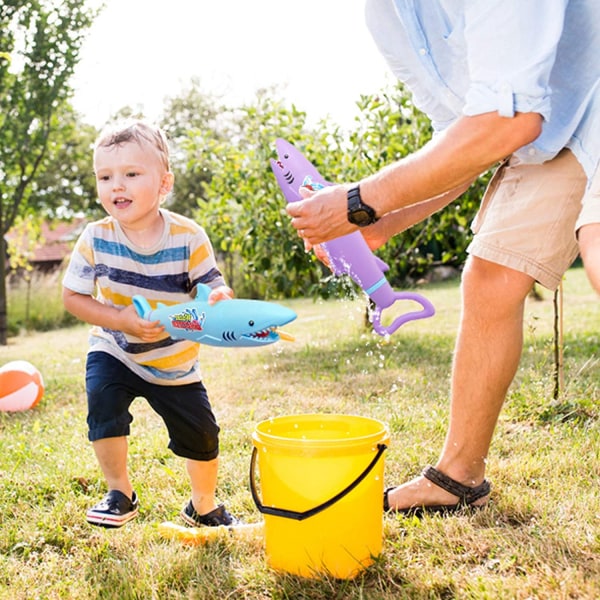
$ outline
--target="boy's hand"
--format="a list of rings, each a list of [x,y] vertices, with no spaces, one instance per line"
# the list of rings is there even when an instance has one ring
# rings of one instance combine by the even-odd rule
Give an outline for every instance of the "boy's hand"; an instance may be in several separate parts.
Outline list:
[[[232,289],[227,286],[223,285],[212,290],[209,295],[208,300],[209,305],[213,305],[219,301],[225,300],[229,300],[234,298],[234,293]]]
[[[124,332],[135,336],[146,342],[152,342],[164,337],[164,327],[158,320],[154,321],[149,321],[139,316],[136,311],[134,306],[130,305],[119,312],[120,330]]]

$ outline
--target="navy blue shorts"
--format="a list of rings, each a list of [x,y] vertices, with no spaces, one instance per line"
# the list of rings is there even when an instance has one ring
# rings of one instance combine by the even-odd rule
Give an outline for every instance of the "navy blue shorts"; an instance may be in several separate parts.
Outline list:
[[[178,386],[163,386],[147,382],[133,372],[120,361],[107,353],[97,351],[88,353],[86,368],[86,385],[88,408],[88,437],[90,441],[129,435],[133,417],[129,411],[130,405],[136,397],[144,397],[153,409],[163,420],[167,428],[169,436],[169,447],[176,455],[194,460],[207,461],[216,458],[219,452],[219,428],[212,410],[205,387],[201,382]]]

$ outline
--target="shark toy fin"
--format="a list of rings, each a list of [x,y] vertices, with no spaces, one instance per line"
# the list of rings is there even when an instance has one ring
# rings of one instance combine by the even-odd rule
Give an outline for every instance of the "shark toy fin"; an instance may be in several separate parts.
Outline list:
[[[205,284],[199,283],[196,287],[196,293],[195,300],[207,302],[212,288]]]

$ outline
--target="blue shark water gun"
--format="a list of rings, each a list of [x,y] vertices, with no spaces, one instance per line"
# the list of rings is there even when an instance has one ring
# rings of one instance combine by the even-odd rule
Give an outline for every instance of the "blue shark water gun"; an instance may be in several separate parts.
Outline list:
[[[290,309],[274,303],[256,300],[238,299],[222,300],[212,304],[207,303],[211,288],[203,284],[198,284],[196,298],[189,302],[168,306],[159,303],[154,311],[144,296],[135,295],[132,300],[138,315],[143,318],[152,321],[159,321],[173,339],[185,339],[211,346],[238,347],[258,347],[274,343],[280,340],[293,341],[293,337],[277,329],[294,320],[297,315]]]
[[[376,333],[383,336],[392,334],[402,325],[412,320],[430,317],[436,312],[429,300],[414,292],[396,291],[391,287],[384,274],[389,268],[387,264],[372,253],[361,233],[356,231],[320,245],[327,255],[328,265],[336,276],[349,275],[363,290],[375,305],[372,317],[373,328]],[[278,183],[287,201],[292,202],[302,200],[299,190],[301,186],[314,190],[333,184],[324,179],[313,165],[290,143],[282,139],[277,139],[276,144],[278,160],[271,160],[271,167]],[[407,312],[399,316],[388,326],[381,324],[382,311],[400,300],[411,300],[421,305],[421,309]]]

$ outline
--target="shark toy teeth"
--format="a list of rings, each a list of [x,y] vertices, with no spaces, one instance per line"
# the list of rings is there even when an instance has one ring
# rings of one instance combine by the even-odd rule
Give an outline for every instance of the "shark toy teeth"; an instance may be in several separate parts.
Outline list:
[[[196,298],[190,302],[168,306],[159,303],[154,311],[144,296],[139,295],[133,296],[133,303],[139,316],[151,321],[159,320],[172,339],[185,339],[207,345],[229,347],[260,347],[280,341],[294,341],[293,337],[279,330],[279,328],[294,320],[297,314],[289,308],[274,303],[256,300],[248,300],[236,299],[219,301],[212,305],[207,302],[211,290],[207,285],[199,284]]]

